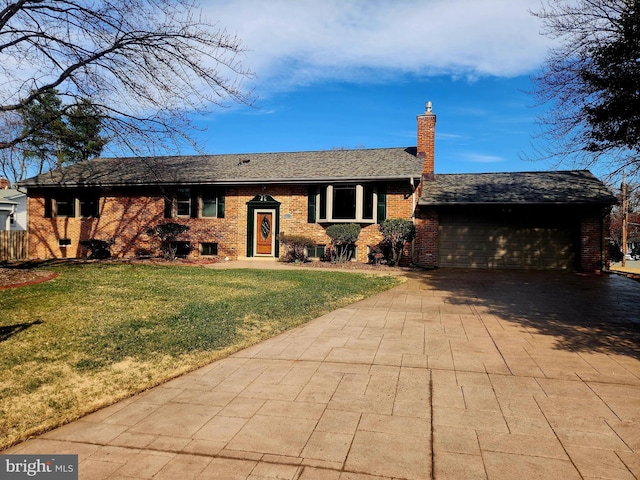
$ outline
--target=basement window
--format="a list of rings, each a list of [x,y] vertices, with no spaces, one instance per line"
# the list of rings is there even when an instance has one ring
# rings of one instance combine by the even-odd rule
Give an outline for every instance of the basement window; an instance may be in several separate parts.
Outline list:
[[[204,242],[200,244],[200,254],[204,256],[217,256],[218,254],[218,244],[216,243],[208,242]]]

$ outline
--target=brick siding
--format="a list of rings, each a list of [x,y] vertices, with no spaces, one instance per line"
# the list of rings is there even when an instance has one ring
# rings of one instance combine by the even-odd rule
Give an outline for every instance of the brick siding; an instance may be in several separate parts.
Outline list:
[[[433,178],[435,170],[435,136],[436,116],[430,113],[425,113],[425,114],[417,116],[417,157],[424,159],[422,175]]]
[[[417,210],[415,219],[416,229],[416,234],[414,254],[413,260],[415,264],[427,268],[437,267],[438,263],[438,237],[439,221],[436,207],[421,207]]]
[[[272,185],[264,190],[259,186],[226,187],[225,192],[225,218],[164,218],[164,196],[160,193],[149,193],[136,196],[125,190],[103,192],[100,197],[100,214],[99,218],[57,217],[45,218],[45,194],[32,188],[29,199],[30,258],[79,258],[87,256],[88,251],[79,244],[83,240],[96,239],[114,242],[111,248],[112,255],[116,257],[133,257],[142,249],[157,250],[159,246],[156,239],[146,233],[148,229],[160,223],[173,222],[188,225],[190,229],[177,239],[190,242],[195,247],[204,242],[218,243],[218,256],[234,259],[245,256],[247,251],[247,204],[258,195],[267,194],[280,203],[280,233],[304,235],[313,239],[318,244],[329,245],[330,240],[325,231],[328,224],[308,223],[307,218],[308,187],[304,185]],[[414,199],[409,181],[386,184],[387,218],[411,218]],[[366,262],[368,246],[378,244],[383,239],[376,224],[362,224],[362,230],[357,242],[358,252],[357,261]],[[59,239],[69,239],[71,245],[60,247]],[[197,247],[191,255],[195,257],[200,255]]]
[[[594,272],[601,271],[608,263],[608,250],[604,244],[605,236],[605,232],[609,232],[609,217],[605,211],[599,210],[586,212],[582,215],[580,225],[580,270],[587,272]]]

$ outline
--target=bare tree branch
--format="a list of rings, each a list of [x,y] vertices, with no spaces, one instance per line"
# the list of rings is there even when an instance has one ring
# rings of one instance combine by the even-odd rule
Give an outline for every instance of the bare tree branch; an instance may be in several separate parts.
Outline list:
[[[606,167],[612,176],[625,169],[629,175],[640,174],[640,139],[634,132],[640,131],[640,113],[627,108],[626,104],[640,102],[639,81],[633,80],[635,74],[629,74],[630,80],[626,82],[620,73],[640,71],[640,45],[638,41],[638,22],[640,6],[638,0],[545,0],[539,11],[532,14],[542,20],[544,34],[559,41],[558,46],[550,50],[539,75],[535,77],[537,103],[551,107],[539,120],[540,131],[537,155],[547,159],[555,159],[560,163],[571,163],[586,167],[597,165]]]
[[[99,108],[105,119],[104,126],[113,142],[133,148],[134,153],[150,153],[193,142],[190,114],[233,103],[252,104],[252,94],[243,88],[242,81],[253,76],[242,64],[243,49],[239,39],[202,17],[197,5],[190,0],[22,0],[5,1],[0,16],[0,116],[10,112],[18,112],[44,93],[55,89],[70,103],[86,97]],[[28,132],[16,135],[0,135],[0,149],[15,147],[23,141]]]

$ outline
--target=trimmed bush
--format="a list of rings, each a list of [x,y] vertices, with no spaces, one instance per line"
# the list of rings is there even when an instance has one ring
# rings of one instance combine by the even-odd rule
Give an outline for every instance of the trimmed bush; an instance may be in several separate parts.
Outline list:
[[[368,258],[368,262],[372,264],[387,264],[391,257],[391,249],[389,244],[383,241],[376,245],[370,246],[369,251]]]
[[[87,259],[106,259],[111,257],[110,247],[114,243],[113,239],[108,241],[96,239],[80,240],[80,244],[88,249],[90,253]]]
[[[291,235],[281,234],[278,238],[285,250],[284,254],[281,258],[282,261],[287,262],[306,262],[308,259],[308,249],[314,246],[316,242],[311,238],[300,235]]]
[[[174,260],[179,256],[188,256],[193,249],[193,248],[189,242],[179,241],[178,242],[177,237],[191,228],[188,226],[171,222],[167,223],[159,224],[154,227],[147,230],[147,235],[154,236],[160,239],[160,249],[164,258],[168,260]]]
[[[356,224],[335,224],[330,226],[326,229],[326,233],[331,239],[331,261],[338,263],[343,263],[351,260],[352,257],[355,250],[355,244],[362,228]]]
[[[390,260],[390,264],[396,266],[400,263],[403,254],[405,243],[410,242],[415,238],[416,232],[415,225],[410,220],[395,218],[397,219],[388,219],[384,221],[379,225],[379,229],[383,236],[385,242],[390,245],[392,257]]]

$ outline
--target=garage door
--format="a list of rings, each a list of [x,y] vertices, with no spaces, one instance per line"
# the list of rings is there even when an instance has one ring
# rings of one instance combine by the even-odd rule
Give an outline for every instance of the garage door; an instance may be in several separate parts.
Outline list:
[[[446,212],[440,214],[439,239],[439,267],[538,269],[574,269],[576,255],[575,242],[572,228],[566,224],[572,222],[567,219],[563,222],[557,215],[523,215],[498,211],[477,211],[473,212]]]

